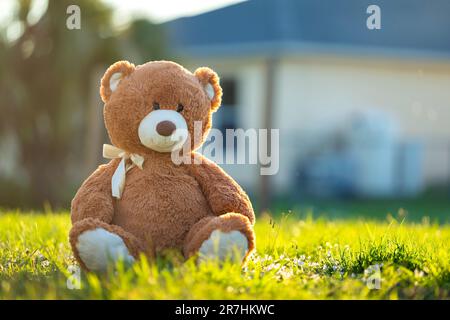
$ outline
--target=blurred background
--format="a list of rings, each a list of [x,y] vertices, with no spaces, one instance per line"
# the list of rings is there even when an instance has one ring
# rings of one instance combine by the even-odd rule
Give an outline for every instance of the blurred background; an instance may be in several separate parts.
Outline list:
[[[279,173],[272,176],[260,176],[258,165],[223,165],[224,169],[247,189],[258,210],[268,209],[274,212],[305,207],[332,216],[355,216],[385,217],[388,213],[420,219],[425,216],[448,223],[450,216],[450,2],[445,0],[372,0],[309,0],[193,1],[47,0],[1,0],[0,9],[0,208],[68,208],[72,197],[83,180],[104,160],[101,156],[102,144],[108,142],[98,90],[101,75],[111,63],[123,59],[139,64],[158,59],[173,60],[192,70],[200,66],[209,66],[219,73],[224,91],[223,105],[215,115],[214,126],[224,131],[228,128],[276,128],[280,130]],[[381,30],[367,29],[367,7],[374,4],[381,8]],[[80,29],[67,29],[67,8],[74,4],[80,7]]]

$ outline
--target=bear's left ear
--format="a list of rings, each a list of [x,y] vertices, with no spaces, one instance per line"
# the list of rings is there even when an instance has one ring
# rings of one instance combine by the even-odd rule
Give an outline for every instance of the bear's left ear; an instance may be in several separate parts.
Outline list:
[[[101,81],[100,93],[102,100],[106,103],[109,99],[111,95],[117,88],[119,84],[122,79],[128,76],[135,70],[135,66],[127,61],[118,61],[109,67],[106,71]]]
[[[211,107],[212,111],[216,111],[221,103],[222,93],[222,89],[219,83],[219,78],[216,72],[211,69],[207,67],[202,67],[195,70],[194,74],[197,78],[203,87],[205,91],[211,102]]]

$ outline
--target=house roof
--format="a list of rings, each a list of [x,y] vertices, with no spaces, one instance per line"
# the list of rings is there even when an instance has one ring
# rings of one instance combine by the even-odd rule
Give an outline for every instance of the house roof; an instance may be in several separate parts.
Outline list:
[[[195,16],[182,18],[166,23],[171,44],[177,53],[190,56],[217,56],[294,53],[301,52],[337,52],[361,54],[384,54],[404,56],[410,55],[450,59],[450,1],[445,0],[300,0],[251,0]],[[366,13],[368,6],[374,4],[381,8],[381,30],[369,30],[366,25],[366,21],[370,14]]]

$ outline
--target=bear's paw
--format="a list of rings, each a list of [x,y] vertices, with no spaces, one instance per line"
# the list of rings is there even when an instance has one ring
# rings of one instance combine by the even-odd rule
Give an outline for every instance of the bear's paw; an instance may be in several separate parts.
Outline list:
[[[108,264],[113,263],[121,259],[126,263],[131,263],[135,260],[130,254],[122,238],[115,234],[107,231],[102,228],[96,228],[96,229],[83,232],[78,238],[77,245],[76,245],[80,258],[89,270],[94,271],[106,271]]]
[[[204,260],[214,258],[218,259],[222,261],[229,259],[233,261],[242,261],[247,253],[248,249],[248,241],[245,235],[240,232],[236,230],[229,232],[223,232],[220,230],[214,230],[211,234],[209,238],[203,242],[199,250],[199,255],[201,260]]]

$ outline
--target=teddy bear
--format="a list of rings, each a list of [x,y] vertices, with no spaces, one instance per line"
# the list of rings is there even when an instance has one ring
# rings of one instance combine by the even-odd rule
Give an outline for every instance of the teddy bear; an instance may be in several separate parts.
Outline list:
[[[243,265],[255,248],[255,236],[253,228],[255,220],[253,208],[248,196],[238,184],[216,164],[196,151],[205,141],[212,124],[212,114],[220,107],[222,94],[218,75],[208,67],[197,68],[193,73],[176,63],[169,61],[153,61],[136,66],[126,61],[119,61],[109,67],[101,80],[100,93],[104,106],[104,121],[112,145],[104,145],[104,156],[110,159],[109,163],[101,165],[83,182],[71,203],[71,215],[72,227],[69,234],[70,243],[75,257],[83,269],[94,271],[105,271],[111,263],[120,259],[131,264],[142,255],[151,259],[167,250],[177,250],[187,259],[193,256],[204,259],[213,258],[223,261],[233,254]],[[185,149],[186,144],[189,161],[173,162],[173,154]],[[200,137],[192,140],[195,125],[200,128]]]

